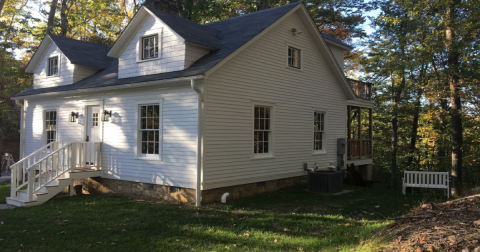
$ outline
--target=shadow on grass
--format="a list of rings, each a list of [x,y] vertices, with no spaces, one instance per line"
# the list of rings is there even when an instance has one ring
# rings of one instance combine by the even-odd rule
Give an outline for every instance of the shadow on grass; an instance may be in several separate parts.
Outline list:
[[[384,216],[395,216],[425,200],[422,196],[396,196],[384,190],[355,188],[353,193],[337,196],[331,196],[305,193],[303,185],[232,202],[226,205],[211,204],[198,208],[187,205],[148,201],[138,201],[125,197],[110,194],[106,195],[89,195],[58,198],[36,207],[0,211],[0,246],[3,251],[176,251],[231,251],[321,251],[347,251],[372,237],[372,232],[378,231],[388,223]],[[0,193],[4,189],[0,184]]]

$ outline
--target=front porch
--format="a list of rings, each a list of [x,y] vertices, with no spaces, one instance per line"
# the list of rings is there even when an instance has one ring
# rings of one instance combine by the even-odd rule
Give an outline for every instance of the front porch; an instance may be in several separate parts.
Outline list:
[[[11,181],[10,185],[11,189],[10,196],[6,200],[8,204],[19,206],[32,206],[42,204],[63,190],[68,187],[71,195],[73,195],[73,183],[75,179],[91,177],[98,177],[102,176],[101,165],[102,154],[101,150],[102,142],[51,142],[40,149],[27,156],[11,166]]]

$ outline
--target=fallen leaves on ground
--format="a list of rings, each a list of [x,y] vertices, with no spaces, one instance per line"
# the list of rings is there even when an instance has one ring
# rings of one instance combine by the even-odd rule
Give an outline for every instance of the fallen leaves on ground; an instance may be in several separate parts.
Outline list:
[[[472,251],[476,248],[480,247],[480,195],[476,195],[439,204],[424,204],[405,215],[394,219],[395,221],[387,227],[386,231],[389,236],[395,237],[392,242],[382,248],[383,251],[450,251]]]

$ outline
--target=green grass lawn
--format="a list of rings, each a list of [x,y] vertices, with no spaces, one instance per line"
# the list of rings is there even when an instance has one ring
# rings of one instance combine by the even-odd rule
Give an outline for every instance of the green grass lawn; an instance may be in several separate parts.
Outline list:
[[[297,186],[232,202],[226,205],[213,204],[198,208],[188,205],[149,201],[140,201],[117,195],[88,195],[69,197],[59,197],[37,207],[0,210],[0,251],[7,251],[338,251],[350,251],[353,247],[359,251],[370,251],[382,243],[380,231],[389,223],[388,218],[400,215],[423,202],[446,200],[433,194],[411,195],[404,196],[382,188],[372,189],[347,187],[355,192],[339,196],[331,196],[307,193],[304,186]],[[0,184],[0,202],[9,194],[9,184]]]

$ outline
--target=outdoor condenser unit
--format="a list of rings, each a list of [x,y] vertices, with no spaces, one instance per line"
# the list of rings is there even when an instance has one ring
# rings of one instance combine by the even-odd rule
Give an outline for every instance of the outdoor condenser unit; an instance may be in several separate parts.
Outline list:
[[[319,171],[309,172],[308,175],[308,192],[329,193],[335,193],[343,190],[344,171],[325,172]]]
[[[336,171],[314,171],[308,173],[308,189],[310,192],[329,193],[334,193],[338,192],[343,191],[343,181],[345,177],[344,164],[344,158],[346,147],[346,142],[345,138],[338,138],[337,141],[337,162]]]

